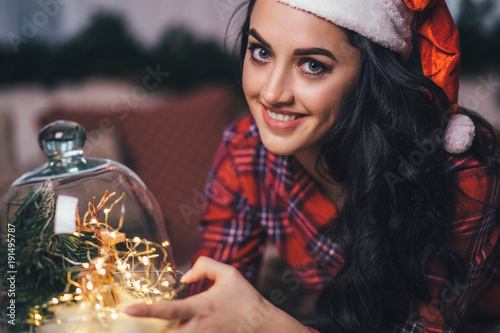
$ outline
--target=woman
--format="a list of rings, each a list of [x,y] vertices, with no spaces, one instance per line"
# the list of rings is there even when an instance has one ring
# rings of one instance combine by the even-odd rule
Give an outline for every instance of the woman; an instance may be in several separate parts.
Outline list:
[[[269,302],[262,298],[248,281],[255,282],[263,247],[268,239],[273,242],[295,275],[283,277],[284,284],[297,281],[319,295],[315,317],[310,325],[324,332],[453,332],[486,306],[492,315],[500,313],[500,307],[485,299],[500,278],[494,268],[498,261],[498,227],[499,162],[491,127],[474,115],[455,114],[459,55],[455,28],[444,1],[423,2],[401,1],[359,1],[251,0],[242,30],[242,84],[251,114],[228,128],[216,157],[209,182],[207,203],[202,223],[204,247],[193,267],[183,278],[187,284],[207,278],[214,283],[208,290],[183,300],[130,308],[129,314],[183,320],[176,332],[314,332],[274,306],[280,299],[279,289]],[[435,82],[407,68],[403,60],[411,51],[411,28],[415,19],[419,27],[423,69]]]

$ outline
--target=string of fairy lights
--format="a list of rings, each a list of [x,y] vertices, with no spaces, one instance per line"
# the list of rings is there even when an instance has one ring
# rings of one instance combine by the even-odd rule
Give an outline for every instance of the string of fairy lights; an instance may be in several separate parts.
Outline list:
[[[43,315],[47,309],[53,312],[57,307],[78,304],[82,310],[93,311],[99,319],[109,315],[113,320],[118,318],[117,306],[120,302],[121,292],[125,291],[129,295],[147,303],[161,300],[174,299],[182,288],[176,281],[176,272],[172,263],[168,262],[167,248],[171,245],[168,241],[158,244],[143,238],[135,237],[129,240],[121,230],[126,209],[122,203],[118,227],[114,230],[108,223],[109,214],[118,203],[125,197],[125,192],[117,198],[106,208],[111,199],[116,196],[116,192],[110,193],[106,191],[96,206],[95,197],[89,202],[88,209],[83,218],[79,217],[78,210],[76,217],[76,229],[74,236],[79,237],[84,233],[92,233],[98,244],[86,241],[90,247],[98,248],[98,256],[93,258],[88,255],[88,262],[76,262],[68,258],[63,258],[75,266],[66,272],[68,282],[62,294],[43,304],[35,306],[28,320],[33,325],[40,326],[52,318]],[[101,210],[104,214],[104,222],[99,221],[98,216]],[[118,250],[116,244],[124,244],[126,250]],[[160,269],[153,262],[159,262]]]

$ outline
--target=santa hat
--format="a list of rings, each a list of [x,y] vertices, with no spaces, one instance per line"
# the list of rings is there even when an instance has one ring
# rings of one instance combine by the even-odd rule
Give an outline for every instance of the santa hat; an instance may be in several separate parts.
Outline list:
[[[309,12],[368,38],[375,42],[400,54],[406,59],[412,51],[412,34],[415,27],[417,35],[417,42],[420,53],[423,73],[441,87],[446,93],[450,101],[452,115],[456,111],[458,101],[460,50],[458,30],[444,0],[276,0],[289,6]],[[461,153],[468,149],[472,143],[472,139],[457,145],[452,138],[456,136],[453,118],[446,131],[447,135],[445,147],[452,153]]]

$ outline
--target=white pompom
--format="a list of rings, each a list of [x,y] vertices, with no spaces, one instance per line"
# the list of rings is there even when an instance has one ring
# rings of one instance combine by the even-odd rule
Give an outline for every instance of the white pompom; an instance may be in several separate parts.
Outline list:
[[[449,153],[454,154],[459,154],[465,152],[472,144],[475,134],[475,127],[473,122],[467,115],[458,114],[451,119],[445,132],[445,136],[444,147]]]

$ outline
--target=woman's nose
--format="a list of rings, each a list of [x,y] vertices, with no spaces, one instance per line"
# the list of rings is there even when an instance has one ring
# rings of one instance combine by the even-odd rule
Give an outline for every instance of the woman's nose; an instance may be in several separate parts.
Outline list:
[[[261,91],[261,96],[266,103],[270,105],[276,106],[289,104],[293,102],[294,97],[293,90],[293,79],[289,70],[286,66],[281,66],[277,64],[269,71],[267,79]]]

